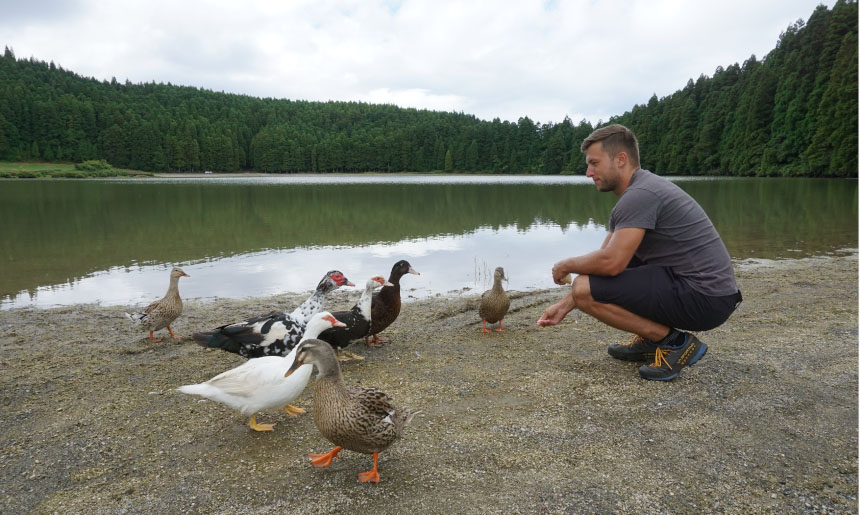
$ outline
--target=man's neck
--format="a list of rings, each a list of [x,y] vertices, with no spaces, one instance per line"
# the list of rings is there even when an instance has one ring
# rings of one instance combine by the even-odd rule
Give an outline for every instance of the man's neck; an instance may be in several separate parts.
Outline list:
[[[627,168],[620,170],[618,186],[612,191],[616,196],[620,197],[626,190],[628,188],[634,174],[639,168],[633,167],[627,167]]]

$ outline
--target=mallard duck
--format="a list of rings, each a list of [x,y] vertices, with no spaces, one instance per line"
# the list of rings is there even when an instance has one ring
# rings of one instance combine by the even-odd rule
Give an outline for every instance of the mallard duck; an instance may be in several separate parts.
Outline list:
[[[373,292],[376,287],[393,285],[381,276],[375,276],[367,281],[365,290],[363,291],[359,300],[349,311],[340,311],[332,313],[336,318],[345,323],[346,327],[335,327],[325,330],[319,335],[319,339],[327,342],[338,352],[338,360],[353,359],[363,360],[364,357],[342,350],[354,340],[367,336],[370,329],[371,319],[371,305]]]
[[[311,296],[290,314],[284,312],[274,311],[239,322],[221,326],[210,332],[193,333],[192,339],[203,347],[216,348],[235,353],[247,358],[255,358],[263,356],[286,356],[301,338],[308,320],[322,309],[322,303],[327,294],[342,286],[355,286],[340,271],[334,270],[327,273],[322,279]]]
[[[167,328],[172,338],[177,338],[170,326],[182,312],[183,306],[179,293],[178,284],[180,277],[191,277],[178,267],[173,267],[170,273],[170,280],[169,287],[163,298],[153,302],[141,312],[124,313],[128,319],[149,331],[149,341],[154,342],[161,342],[163,338],[154,339],[154,331]]]
[[[311,453],[311,464],[316,467],[327,467],[343,448],[373,456],[373,469],[358,475],[359,481],[364,482],[372,481],[378,483],[380,479],[378,471],[378,454],[395,442],[418,411],[394,407],[388,395],[376,389],[345,385],[335,353],[331,346],[322,340],[308,338],[297,347],[297,356],[285,376],[289,377],[308,363],[316,364],[318,375],[314,386],[312,406],[314,422],[324,437],[337,446],[329,452],[322,454]]]
[[[491,332],[486,326],[487,323],[500,323],[496,331],[505,331],[502,326],[502,320],[509,310],[510,304],[510,300],[508,295],[502,287],[502,280],[507,281],[502,267],[496,267],[494,274],[494,282],[493,287],[482,294],[479,311],[483,323],[482,332],[487,333]]]
[[[401,306],[400,285],[400,278],[407,273],[420,275],[405,259],[394,264],[389,278],[390,286],[383,287],[380,291],[373,294],[371,310],[371,327],[369,335],[365,337],[365,344],[371,347],[380,347],[379,343],[384,343],[389,340],[376,336],[398,318]],[[374,339],[370,343],[370,337]]]
[[[260,411],[281,406],[291,417],[303,413],[304,409],[290,405],[303,391],[312,373],[312,365],[299,368],[287,377],[286,373],[294,362],[297,347],[285,357],[269,356],[252,359],[237,367],[222,373],[203,383],[182,386],[177,389],[186,394],[198,395],[225,404],[247,416],[251,417],[248,425],[256,431],[272,431],[275,424],[258,424],[255,415]],[[328,312],[321,312],[313,316],[307,326],[303,340],[317,337],[324,329],[345,326]]]

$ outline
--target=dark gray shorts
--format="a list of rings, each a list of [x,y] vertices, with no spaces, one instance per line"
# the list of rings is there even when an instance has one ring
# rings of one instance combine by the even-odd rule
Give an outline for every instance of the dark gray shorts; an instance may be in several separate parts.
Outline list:
[[[742,300],[741,292],[725,296],[710,296],[697,292],[684,280],[676,276],[669,268],[650,265],[643,265],[625,269],[621,274],[613,277],[589,276],[591,295],[597,302],[618,305],[645,318],[673,328],[690,331],[705,331],[717,327],[726,321]]]

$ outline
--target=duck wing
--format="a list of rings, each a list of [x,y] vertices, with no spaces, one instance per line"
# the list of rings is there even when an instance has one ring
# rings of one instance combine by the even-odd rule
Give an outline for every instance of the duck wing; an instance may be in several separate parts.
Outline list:
[[[371,307],[371,328],[369,334],[377,334],[389,326],[396,319],[399,314],[401,303],[399,287],[386,286],[373,295]]]
[[[389,396],[374,387],[348,386],[347,389],[351,397],[361,408],[368,415],[381,420],[391,415],[395,409]]]
[[[217,375],[205,383],[227,394],[246,398],[265,391],[284,382],[284,374],[291,363],[280,357],[268,356],[249,361],[240,366]]]
[[[159,299],[159,300],[154,301],[146,307],[143,311],[144,314],[150,314],[154,311],[157,311],[162,304],[163,299]]]
[[[342,311],[331,313],[335,318],[346,325],[346,327],[333,327],[322,332],[317,338],[330,344],[335,349],[347,347],[354,340],[362,338],[367,335],[370,328],[370,322],[365,317],[361,315],[359,307],[355,306],[349,311]]]
[[[304,331],[304,326],[295,323],[293,319],[283,312],[274,311],[267,314],[250,318],[242,322],[220,326],[215,331],[194,333],[192,337],[196,343],[209,348],[216,348],[241,355],[248,358],[252,358],[264,356],[285,356],[300,339]]]

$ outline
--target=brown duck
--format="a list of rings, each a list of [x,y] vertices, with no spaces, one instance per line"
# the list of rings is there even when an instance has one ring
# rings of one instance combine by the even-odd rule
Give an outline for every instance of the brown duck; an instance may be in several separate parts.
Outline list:
[[[329,452],[322,454],[311,453],[311,464],[316,467],[328,467],[342,449],[373,455],[373,469],[358,475],[360,482],[379,482],[378,463],[378,454],[386,449],[396,441],[418,411],[395,407],[386,394],[374,388],[347,386],[344,382],[335,352],[328,343],[317,339],[308,339],[298,346],[295,360],[284,376],[288,376],[305,364],[315,364],[319,372],[314,387],[312,406],[314,422],[324,437],[337,446]]]
[[[502,320],[509,310],[510,304],[510,300],[508,295],[502,287],[502,280],[507,281],[502,267],[496,267],[494,274],[494,282],[493,287],[482,294],[479,311],[483,323],[482,332],[487,333],[491,332],[486,326],[487,323],[500,323],[496,331],[505,331],[502,326]]]
[[[149,340],[153,342],[159,342],[164,339],[160,337],[156,339],[153,336],[154,331],[167,328],[172,338],[177,338],[169,326],[181,313],[183,308],[182,301],[179,295],[178,284],[180,277],[191,277],[178,267],[171,269],[169,288],[163,298],[153,302],[141,312],[131,313],[124,313],[127,318],[149,331]]]
[[[371,330],[365,338],[366,345],[378,348],[380,343],[386,343],[388,339],[378,337],[377,335],[395,321],[399,314],[401,306],[400,283],[400,278],[407,273],[419,275],[406,260],[399,260],[393,267],[389,278],[390,286],[385,286],[379,291],[373,294],[371,306]],[[371,336],[374,342],[370,342]]]

